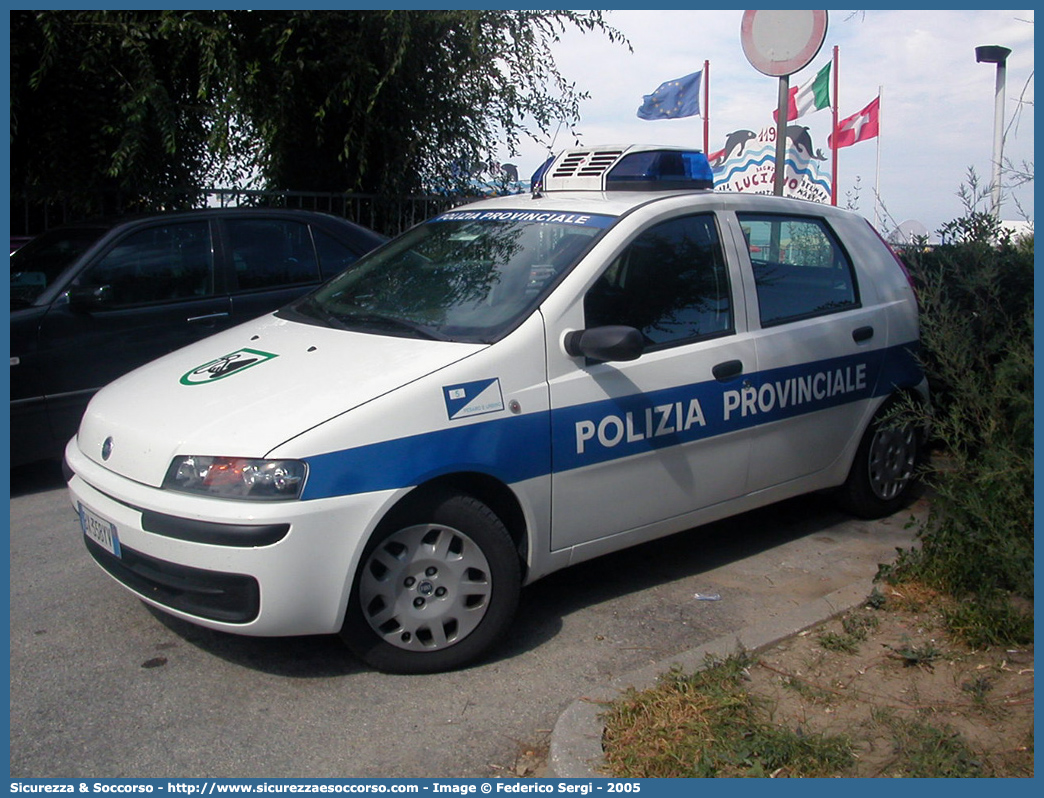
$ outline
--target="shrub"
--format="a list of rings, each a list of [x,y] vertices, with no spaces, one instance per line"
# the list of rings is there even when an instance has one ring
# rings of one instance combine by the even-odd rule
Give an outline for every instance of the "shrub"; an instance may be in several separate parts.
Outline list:
[[[998,620],[1006,613],[997,597],[1009,592],[1032,599],[1033,591],[1033,238],[1015,243],[1000,233],[992,217],[972,213],[944,228],[953,243],[931,248],[910,248],[902,254],[915,281],[921,308],[922,357],[932,390],[932,410],[906,409],[928,428],[938,456],[926,475],[935,492],[928,521],[920,532],[921,549],[902,552],[891,574],[892,578],[921,578],[959,597],[978,596],[985,607],[997,607]]]

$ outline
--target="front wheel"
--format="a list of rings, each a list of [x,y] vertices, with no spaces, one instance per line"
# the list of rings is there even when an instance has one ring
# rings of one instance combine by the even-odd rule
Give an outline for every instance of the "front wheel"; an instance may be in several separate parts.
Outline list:
[[[384,520],[365,550],[354,584],[341,636],[360,659],[378,670],[395,673],[430,673],[462,667],[486,652],[506,632],[517,607],[521,586],[521,562],[504,524],[485,504],[470,496],[440,491],[395,511]]]
[[[911,491],[916,482],[921,449],[921,437],[916,426],[893,417],[893,404],[887,404],[875,417],[863,435],[849,475],[838,495],[842,507],[853,514],[868,519],[885,517],[899,511],[907,502]]]

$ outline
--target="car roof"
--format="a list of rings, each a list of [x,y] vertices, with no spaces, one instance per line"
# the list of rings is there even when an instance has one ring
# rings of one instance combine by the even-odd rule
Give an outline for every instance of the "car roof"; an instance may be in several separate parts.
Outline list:
[[[519,194],[486,199],[461,207],[474,210],[491,209],[505,209],[553,211],[621,216],[639,207],[679,197],[689,197],[694,208],[770,213],[787,212],[807,214],[811,211],[821,215],[850,214],[835,207],[802,199],[740,192],[729,192],[706,189],[618,192],[578,191],[574,192],[558,191],[537,195]]]

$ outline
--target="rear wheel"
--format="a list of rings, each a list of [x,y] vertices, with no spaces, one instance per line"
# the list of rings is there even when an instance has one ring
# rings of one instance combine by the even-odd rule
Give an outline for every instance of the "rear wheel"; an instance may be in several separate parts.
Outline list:
[[[356,577],[341,635],[353,652],[369,665],[383,671],[398,673],[428,673],[461,667],[485,653],[505,633],[516,611],[521,585],[521,563],[504,524],[485,504],[467,495],[439,491],[392,513],[382,524],[366,548]]]
[[[889,403],[879,411],[864,434],[847,480],[839,492],[840,504],[847,510],[857,516],[870,519],[883,517],[897,512],[908,502],[910,493],[916,483],[921,447],[921,437],[915,425],[892,418],[894,403]]]

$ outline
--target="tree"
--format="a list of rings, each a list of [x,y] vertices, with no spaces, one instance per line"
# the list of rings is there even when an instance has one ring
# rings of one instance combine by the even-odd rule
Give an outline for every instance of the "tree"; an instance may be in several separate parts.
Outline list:
[[[244,78],[239,88],[243,110],[262,144],[261,168],[270,185],[329,191],[406,192],[449,182],[452,171],[465,173],[490,160],[501,143],[513,152],[522,135],[546,138],[559,120],[572,125],[578,118],[582,94],[556,70],[550,47],[567,25],[604,32],[612,41],[623,41],[619,33],[605,24],[599,12],[463,11],[412,11],[235,12],[231,15]]]
[[[218,68],[220,51],[230,44],[222,12],[74,11],[11,11],[11,178],[12,190],[34,189],[71,202],[100,189],[119,189],[144,202],[158,203],[172,191],[198,193],[215,163],[228,159],[231,152],[228,142],[227,76]]]
[[[12,187],[47,186],[67,193],[114,186],[146,196],[176,188],[196,192],[216,174],[259,173],[269,188],[334,191],[407,192],[448,182],[451,174],[489,161],[501,146],[513,152],[523,135],[548,140],[555,125],[576,123],[583,94],[559,73],[549,49],[567,26],[603,33],[616,43],[625,41],[597,12],[543,11],[416,11],[14,11],[11,15],[11,117]]]

